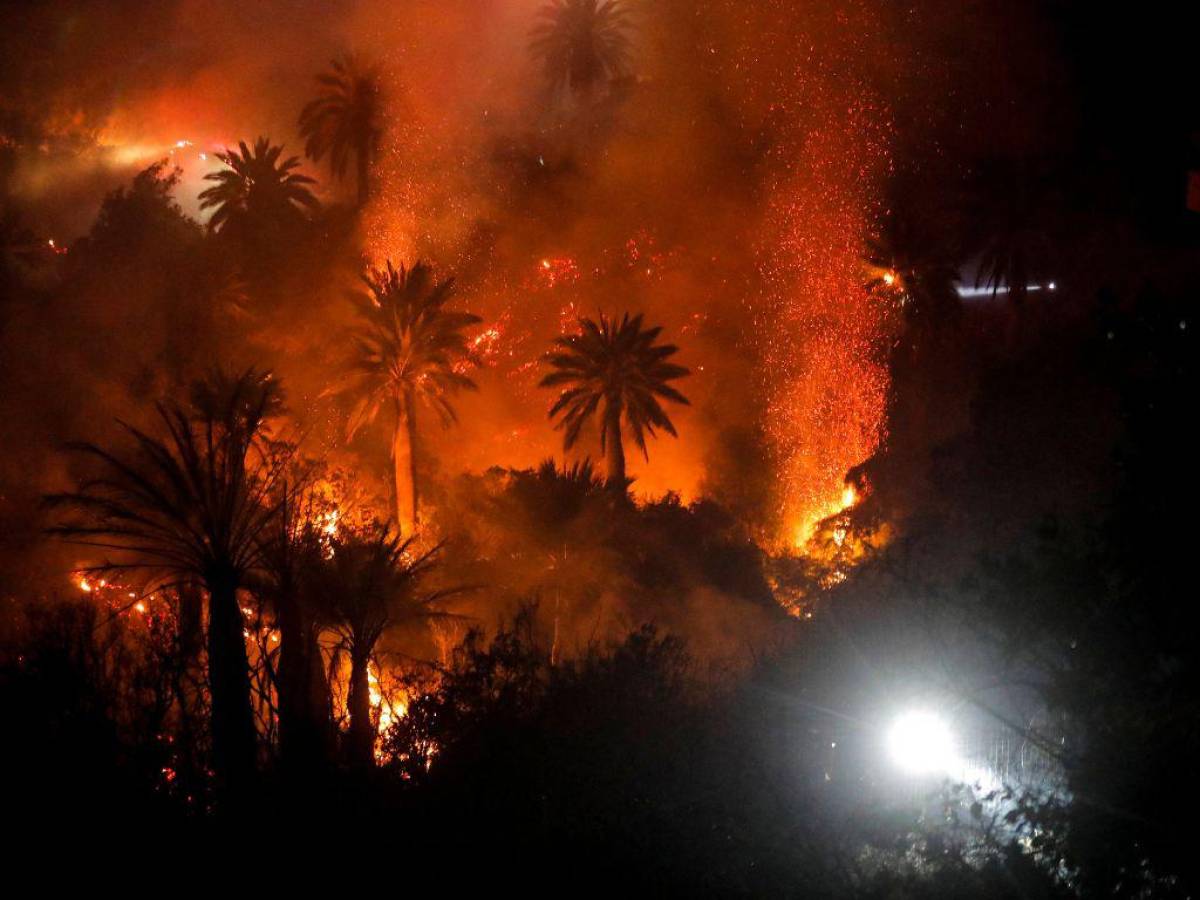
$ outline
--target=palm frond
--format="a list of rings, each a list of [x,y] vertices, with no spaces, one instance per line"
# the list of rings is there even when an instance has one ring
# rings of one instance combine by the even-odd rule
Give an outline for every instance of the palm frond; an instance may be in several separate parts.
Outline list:
[[[571,449],[577,441],[585,424],[604,406],[599,433],[601,449],[606,450],[609,440],[618,440],[611,412],[624,417],[638,448],[647,453],[646,436],[653,437],[657,428],[674,436],[676,430],[655,396],[686,406],[688,399],[669,383],[690,374],[688,368],[664,361],[678,352],[676,346],[655,343],[661,333],[661,327],[643,328],[643,316],[625,313],[618,322],[601,314],[598,320],[581,318],[579,332],[556,339],[555,348],[542,358],[551,370],[538,382],[541,387],[557,387],[562,389],[549,410],[549,418],[557,420],[556,427],[564,432],[564,449]]]
[[[125,451],[110,451],[89,443],[72,444],[68,449],[86,459],[99,474],[82,480],[76,490],[47,496],[43,502],[60,517],[47,531],[76,545],[118,554],[96,565],[143,571],[157,578],[173,577],[203,582],[217,573],[238,581],[257,565],[259,555],[254,542],[276,511],[267,498],[279,471],[260,440],[265,421],[278,410],[270,402],[280,394],[266,383],[262,374],[249,370],[236,378],[214,373],[205,387],[197,386],[194,405],[164,404],[159,407],[160,436],[122,423],[129,445]]]
[[[233,222],[245,221],[257,215],[282,220],[298,216],[300,208],[316,209],[320,204],[307,186],[316,183],[312,177],[292,171],[300,166],[299,157],[291,156],[280,162],[283,145],[272,145],[268,137],[258,137],[252,149],[242,140],[237,149],[216,154],[226,168],[205,175],[205,180],[214,183],[199,194],[201,210],[214,210],[208,222],[209,230],[220,231]]]
[[[382,268],[366,270],[360,278],[367,289],[354,297],[360,325],[352,335],[353,353],[344,365],[342,376],[326,390],[326,394],[357,394],[349,428],[352,433],[375,418],[387,401],[409,396],[431,408],[447,425],[457,419],[451,398],[460,391],[477,389],[475,381],[461,369],[471,362],[465,330],[482,320],[469,312],[446,310],[446,305],[453,297],[454,279],[435,280],[432,269],[421,261],[411,267],[395,266],[389,259]]]

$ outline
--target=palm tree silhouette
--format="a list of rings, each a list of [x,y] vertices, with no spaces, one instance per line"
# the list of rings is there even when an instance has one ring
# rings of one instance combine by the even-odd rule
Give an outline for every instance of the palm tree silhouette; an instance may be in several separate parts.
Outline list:
[[[1056,179],[1049,163],[1040,160],[1016,162],[997,160],[983,165],[973,180],[971,200],[975,210],[969,241],[979,256],[979,267],[974,287],[990,290],[994,296],[1005,288],[1012,303],[1019,307],[1027,298],[1031,286],[1043,287],[1052,275],[1054,248],[1053,234],[1057,229],[1059,213]]]
[[[257,579],[256,591],[272,611],[280,640],[276,683],[280,754],[284,765],[297,771],[313,767],[327,759],[333,736],[329,694],[319,642],[324,602],[317,574],[328,551],[326,538],[317,526],[321,512],[316,506],[313,493],[301,485],[281,484],[279,510],[260,539],[263,578]]]
[[[359,206],[365,205],[369,195],[369,171],[371,162],[378,149],[382,133],[379,82],[378,72],[351,53],[332,61],[330,70],[316,77],[323,91],[303,108],[299,120],[300,131],[305,140],[305,155],[318,163],[328,154],[331,173],[339,179],[344,178],[351,155],[355,160]]]
[[[546,78],[551,88],[567,87],[587,100],[601,82],[622,75],[627,67],[630,50],[628,14],[623,0],[553,0],[538,11],[538,23],[531,32],[531,52],[542,64]]]
[[[956,289],[959,276],[953,253],[928,232],[928,228],[910,218],[894,213],[884,224],[880,234],[868,239],[865,261],[870,271],[866,287],[872,291],[894,294],[900,298],[905,317],[920,329],[927,329],[954,321],[961,312],[962,304]]]
[[[68,511],[63,521],[48,530],[67,541],[117,555],[87,568],[95,573],[132,572],[147,576],[145,591],[202,584],[208,595],[208,655],[214,769],[226,785],[236,788],[244,784],[254,768],[256,742],[242,614],[237,593],[262,563],[258,536],[265,532],[277,509],[271,499],[280,469],[265,440],[266,419],[279,407],[279,382],[251,369],[236,377],[212,379],[196,389],[197,404],[164,403],[157,406],[163,437],[156,437],[121,422],[134,447],[127,453],[112,452],[86,442],[71,447],[99,465],[100,474],[82,481],[76,491],[47,497],[48,505]]]
[[[594,522],[581,514],[596,499],[609,508],[605,514],[610,515],[612,495],[588,458],[559,468],[552,459],[545,459],[535,471],[518,473],[513,480],[508,499],[517,502],[499,507],[496,512],[528,538],[546,560],[546,585],[552,592],[552,627],[550,661],[553,666],[559,661],[561,640],[560,636],[565,594],[569,597],[577,583],[579,572],[571,549],[594,539]]]
[[[372,718],[370,690],[370,662],[380,638],[388,628],[404,623],[450,616],[434,609],[432,604],[454,592],[450,591],[421,593],[420,586],[423,577],[435,566],[441,545],[422,551],[414,547],[415,535],[404,539],[385,524],[376,524],[357,533],[351,532],[333,539],[320,583],[334,628],[340,636],[351,665],[347,705],[349,715],[348,754],[351,761],[360,766],[371,766],[377,727]]]
[[[299,158],[292,156],[280,161],[283,145],[272,145],[268,137],[259,137],[251,150],[243,140],[237,149],[216,154],[226,168],[205,175],[205,180],[215,182],[199,194],[201,210],[214,209],[208,223],[209,230],[220,231],[231,225],[245,223],[282,222],[299,217],[301,208],[316,209],[319,203],[308,187],[316,181],[308,176],[292,171],[300,165]]]
[[[369,292],[355,297],[361,325],[354,334],[355,354],[343,379],[329,389],[329,393],[351,393],[358,396],[347,423],[348,438],[377,418],[381,410],[390,406],[394,412],[392,444],[396,521],[403,534],[415,530],[420,510],[416,456],[419,405],[431,406],[446,427],[458,420],[450,398],[460,390],[475,390],[475,383],[464,371],[471,361],[464,329],[482,320],[474,314],[445,310],[454,288],[453,279],[435,280],[431,268],[423,263],[396,269],[389,260],[384,269],[370,269],[362,278]]]
[[[561,416],[556,427],[564,431],[564,449],[568,450],[577,442],[581,429],[603,403],[600,431],[600,447],[606,458],[608,486],[623,492],[627,487],[622,429],[622,418],[631,431],[635,442],[648,460],[646,436],[655,437],[658,427],[675,437],[675,428],[659,402],[659,397],[684,405],[690,402],[668,382],[690,374],[688,369],[667,361],[679,349],[674,345],[656,345],[662,327],[642,329],[642,314],[631,318],[625,313],[619,324],[602,314],[598,323],[588,318],[580,319],[580,332],[556,339],[558,349],[546,354],[545,361],[555,369],[541,380],[540,387],[567,385],[549,411],[549,417]]]

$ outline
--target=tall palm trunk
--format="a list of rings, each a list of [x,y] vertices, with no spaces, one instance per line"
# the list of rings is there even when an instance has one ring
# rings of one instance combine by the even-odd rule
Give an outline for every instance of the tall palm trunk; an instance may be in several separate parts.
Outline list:
[[[224,573],[208,579],[209,602],[208,661],[211,698],[211,726],[214,770],[225,786],[235,791],[246,785],[255,770],[256,732],[250,700],[250,678],[244,636],[244,626],[237,598],[237,583],[234,577]]]
[[[182,663],[185,669],[191,669],[197,664],[203,644],[203,596],[201,591],[196,585],[188,584],[179,588],[179,649]]]
[[[326,685],[320,651],[316,638],[316,629],[294,598],[280,604],[279,718],[281,756],[286,766],[293,769],[307,769],[319,764],[323,759],[329,743],[329,717],[323,696]]]
[[[181,719],[189,725],[197,704],[194,686],[200,683],[203,662],[202,653],[204,641],[203,612],[203,595],[198,586],[188,584],[179,589],[178,647],[179,651],[177,698],[181,708]]]
[[[624,493],[627,485],[625,459],[621,429],[621,405],[610,400],[606,405],[606,441],[605,445],[607,484],[610,489]]]
[[[369,198],[369,150],[367,146],[363,145],[358,148],[356,155],[357,173],[358,205],[360,209],[366,206]]]
[[[203,623],[203,593],[197,586],[189,584],[179,588],[178,641],[178,657],[174,671],[173,686],[179,710],[180,728],[180,760],[186,767],[190,776],[202,768],[196,753],[196,736],[199,731],[199,715],[202,709],[204,628]]]
[[[596,75],[588,67],[588,70],[575,72],[570,82],[581,110],[588,112],[594,107]]]
[[[396,402],[396,419],[393,436],[394,487],[396,506],[396,523],[401,534],[408,535],[415,531],[418,520],[418,492],[416,450],[416,434],[417,424],[414,392],[409,388]]]
[[[309,646],[308,658],[309,662],[308,677],[309,710],[316,726],[316,733],[323,760],[330,758],[334,747],[335,734],[332,716],[332,698],[324,661],[319,642],[319,629],[315,626],[311,626],[306,636]]]
[[[356,648],[351,651],[351,670],[347,705],[350,717],[348,736],[348,757],[352,765],[366,768],[372,766],[374,757],[375,730],[371,715],[369,676],[369,653],[360,651]]]
[[[277,685],[280,752],[285,765],[302,762],[306,754],[303,722],[305,715],[306,692],[304,688],[303,637],[300,612],[295,596],[283,596],[278,603],[279,652],[278,680]]]

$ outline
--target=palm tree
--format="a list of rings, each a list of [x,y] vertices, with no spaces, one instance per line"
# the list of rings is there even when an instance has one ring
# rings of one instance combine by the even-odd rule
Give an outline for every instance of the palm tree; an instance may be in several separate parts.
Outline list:
[[[990,290],[993,296],[1006,288],[1012,304],[1021,307],[1027,298],[1031,285],[1044,286],[1052,276],[1054,249],[1053,233],[1057,230],[1059,207],[1055,174],[1050,164],[1040,160],[1016,162],[997,160],[983,166],[973,179],[971,201],[976,210],[969,240],[980,259],[974,287]]]
[[[257,589],[272,611],[279,634],[279,657],[277,686],[280,754],[284,765],[299,772],[321,764],[333,742],[329,695],[319,642],[322,623],[319,579],[312,577],[321,569],[327,549],[316,524],[317,514],[311,493],[305,498],[303,489],[282,485],[278,512],[261,542],[264,577]]]
[[[569,450],[577,441],[582,428],[604,402],[600,430],[600,450],[605,453],[608,485],[623,493],[627,487],[622,429],[622,418],[631,431],[635,442],[648,460],[646,436],[655,437],[658,427],[675,437],[675,428],[659,402],[659,397],[684,405],[690,402],[667,382],[689,375],[689,369],[667,361],[678,351],[676,346],[655,344],[662,327],[642,329],[642,314],[631,318],[626,312],[619,324],[602,314],[598,323],[588,318],[580,319],[580,332],[556,339],[558,349],[547,354],[544,360],[555,370],[541,380],[540,387],[567,385],[549,411],[549,417],[561,416],[556,427],[564,431],[564,450]]]
[[[572,554],[572,548],[595,541],[595,520],[582,513],[591,506],[610,519],[612,494],[607,491],[604,481],[596,472],[590,458],[558,468],[553,459],[545,459],[534,472],[517,472],[507,498],[509,502],[497,510],[502,519],[516,526],[516,533],[524,535],[547,561],[546,573],[548,586],[553,590],[553,625],[550,650],[550,663],[555,666],[559,659],[561,622],[563,615],[564,595],[577,585],[580,570]],[[594,500],[600,500],[599,506],[592,506]]]
[[[268,137],[258,137],[252,151],[243,140],[237,149],[217,154],[218,159],[227,167],[204,177],[215,184],[199,194],[201,210],[214,209],[208,223],[209,230],[220,231],[232,224],[274,222],[285,222],[299,217],[301,208],[314,209],[320,204],[307,186],[316,183],[311,177],[293,172],[300,164],[299,157],[292,156],[280,161],[283,145],[272,145]]]
[[[590,98],[600,81],[620,76],[626,70],[630,51],[629,22],[626,7],[622,0],[552,0],[538,11],[539,22],[531,32],[531,52],[542,63],[547,80],[551,88],[566,86],[583,98]]]
[[[432,407],[446,427],[458,419],[450,399],[461,389],[474,390],[477,386],[464,370],[471,360],[464,329],[482,320],[476,315],[444,309],[453,294],[454,279],[435,280],[431,268],[423,263],[397,269],[389,261],[384,270],[371,269],[362,277],[369,291],[355,298],[361,322],[354,336],[356,353],[343,380],[330,388],[330,393],[353,393],[358,398],[348,420],[347,432],[350,439],[364,425],[374,421],[382,409],[390,406],[394,413],[392,447],[396,520],[403,534],[412,532],[418,520],[419,498],[416,456],[419,405]]]
[[[208,595],[208,657],[214,770],[226,785],[236,788],[244,784],[253,771],[256,747],[243,619],[237,594],[262,561],[258,538],[276,513],[270,500],[277,472],[263,439],[265,420],[278,401],[278,383],[251,369],[217,387],[211,383],[195,392],[206,399],[197,407],[165,402],[157,407],[163,437],[155,437],[122,422],[122,426],[134,444],[129,452],[115,453],[86,442],[72,447],[98,465],[100,473],[81,482],[76,491],[47,497],[49,505],[67,510],[69,516],[49,530],[66,540],[117,555],[87,568],[94,572],[136,572],[147,576],[146,591],[202,584]]]
[[[359,206],[366,205],[369,193],[369,169],[372,158],[377,153],[382,133],[379,82],[378,73],[351,53],[331,62],[331,70],[316,77],[324,91],[304,107],[299,118],[300,133],[305,139],[305,155],[318,163],[328,153],[331,173],[339,179],[344,177],[350,157],[355,158]]]
[[[960,277],[952,255],[924,226],[909,218],[894,213],[885,223],[881,233],[868,241],[865,261],[870,272],[866,287],[873,291],[893,294],[900,298],[906,318],[924,331],[954,321],[961,312],[962,303],[955,287]]]
[[[431,605],[453,592],[420,593],[420,583],[427,572],[434,567],[441,544],[421,552],[414,547],[415,535],[404,539],[387,525],[377,524],[357,533],[351,532],[333,539],[321,583],[322,593],[329,605],[330,616],[351,662],[347,707],[349,715],[348,756],[355,765],[370,766],[373,760],[376,726],[372,718],[369,665],[379,640],[388,628],[408,622],[427,620],[450,615],[433,609]]]
[[[188,407],[191,417],[198,422],[217,421],[230,428],[237,428],[246,433],[247,439],[265,447],[269,436],[265,423],[283,416],[285,395],[282,385],[270,370],[259,370],[252,367],[239,373],[231,373],[219,367],[213,368],[205,378],[194,382],[189,388]]]

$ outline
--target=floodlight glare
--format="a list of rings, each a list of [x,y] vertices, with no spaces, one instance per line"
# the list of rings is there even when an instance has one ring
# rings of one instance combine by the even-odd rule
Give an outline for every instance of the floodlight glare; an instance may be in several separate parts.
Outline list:
[[[949,773],[953,766],[956,756],[955,742],[948,726],[938,716],[926,711],[909,711],[899,716],[893,723],[887,735],[888,748],[894,762],[900,769],[911,775],[931,775]]]

